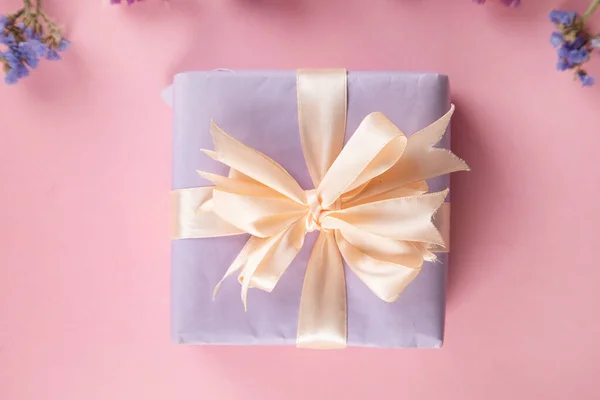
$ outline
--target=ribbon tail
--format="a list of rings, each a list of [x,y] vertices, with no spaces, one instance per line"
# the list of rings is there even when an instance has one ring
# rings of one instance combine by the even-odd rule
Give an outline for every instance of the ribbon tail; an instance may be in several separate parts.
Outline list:
[[[327,349],[342,348],[346,347],[347,339],[347,307],[345,273],[341,256],[333,233],[327,232],[321,232],[315,244],[307,267],[300,304],[297,338],[297,347],[304,348]]]
[[[299,252],[303,246],[306,233],[305,225],[306,225],[304,217],[290,226],[283,234],[279,240],[261,262],[259,266],[251,277],[249,284],[249,288],[257,288],[270,293],[275,287],[281,277]]]
[[[255,287],[270,292],[276,285],[280,277],[295,257],[302,247],[305,233],[303,221],[302,219],[291,224],[285,229],[281,231],[274,236],[267,238],[255,238],[255,244],[249,249],[243,265],[242,270],[238,278],[241,284],[241,296],[245,311],[247,309],[247,299],[248,291],[251,287]]]
[[[445,202],[438,208],[433,217],[433,223],[439,231],[443,241],[444,245],[428,244],[427,249],[432,252],[450,252],[450,228],[451,224],[450,220],[451,210],[451,203]]]
[[[242,249],[236,258],[232,263],[222,278],[217,284],[213,292],[213,301],[214,301],[222,283],[227,278],[245,266],[248,259],[250,255],[260,247],[265,240],[257,237],[251,236]]]

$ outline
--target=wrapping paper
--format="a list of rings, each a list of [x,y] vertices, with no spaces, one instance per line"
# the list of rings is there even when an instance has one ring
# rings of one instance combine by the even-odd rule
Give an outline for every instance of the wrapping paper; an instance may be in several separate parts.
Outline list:
[[[313,188],[303,156],[298,129],[295,71],[239,71],[217,70],[177,74],[167,97],[172,101],[174,121],[172,189],[212,185],[197,174],[196,169],[227,175],[227,167],[216,163],[201,152],[201,148],[212,149],[209,127],[211,118],[235,138],[276,160],[306,189]],[[251,290],[248,300],[248,312],[244,311],[239,294],[239,284],[234,277],[225,281],[215,301],[211,300],[213,289],[246,241],[248,236],[176,240],[172,242],[172,337],[177,343],[198,344],[264,345],[295,344],[300,296],[306,267],[317,232],[307,235],[303,249],[292,263],[272,293]],[[426,262],[421,272],[394,303],[386,303],[380,300],[346,268],[348,307],[348,346],[387,347],[440,347],[443,340],[445,305],[445,288],[448,254],[438,254],[437,263]],[[374,111],[381,111],[408,136],[437,120],[449,110],[449,89],[447,76],[430,73],[381,72],[348,72],[348,110],[346,140],[365,116]],[[449,176],[428,180],[432,192],[449,187]],[[450,136],[448,131],[438,146],[449,147]]]

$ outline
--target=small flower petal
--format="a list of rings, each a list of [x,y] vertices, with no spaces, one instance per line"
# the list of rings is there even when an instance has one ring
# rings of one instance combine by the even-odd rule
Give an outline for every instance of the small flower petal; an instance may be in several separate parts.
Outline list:
[[[33,39],[29,41],[29,43],[31,48],[38,56],[42,57],[47,55],[48,51],[48,47],[38,39]]]
[[[11,70],[7,72],[4,78],[5,83],[10,85],[15,84],[18,82],[19,78],[17,71],[15,69],[11,69]]]
[[[578,73],[578,77],[583,86],[592,86],[595,82],[595,78],[594,78],[583,71],[581,71]]]
[[[51,61],[60,60],[61,58],[61,57],[58,53],[58,52],[52,49],[48,50],[46,58],[46,59]]]
[[[57,48],[58,53],[59,52],[63,52],[67,50],[70,47],[71,43],[71,42],[65,39],[61,39],[61,40]]]
[[[564,59],[560,59],[557,63],[556,68],[560,71],[564,71],[569,68],[568,62]]]
[[[19,79],[29,76],[29,70],[24,66],[26,65],[20,64],[16,69]]]
[[[6,27],[10,21],[9,22],[9,18],[4,15],[0,15],[0,32],[4,31],[6,28]]]
[[[13,45],[16,43],[14,37],[11,33],[5,34],[4,35],[1,31],[0,33],[0,44],[5,44],[3,45],[9,46]]]
[[[8,64],[10,68],[15,69],[21,63],[18,55],[11,49],[9,51],[2,53],[2,57]]]
[[[563,43],[563,39],[562,34],[561,34],[557,32],[553,32],[551,35],[550,41],[553,46],[553,47],[557,47]]]
[[[569,43],[570,48],[575,49],[579,49],[586,44],[587,40],[588,39],[584,36],[582,35],[578,35],[575,40]]]
[[[571,26],[574,22],[577,17],[577,13],[573,11],[553,10],[549,13],[549,18],[552,23],[557,24],[561,24]]]
[[[578,49],[580,50],[572,50],[569,54],[568,59],[569,63],[574,64],[580,64],[588,60],[589,58],[589,53],[587,50],[583,49]]]
[[[563,45],[563,46],[560,47],[557,52],[559,57],[561,58],[565,58],[566,59],[568,57],[571,50],[567,47]]]

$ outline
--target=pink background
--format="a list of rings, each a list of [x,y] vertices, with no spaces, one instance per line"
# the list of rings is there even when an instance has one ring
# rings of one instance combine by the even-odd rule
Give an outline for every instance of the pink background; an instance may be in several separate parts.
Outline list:
[[[507,9],[492,2],[481,8],[466,0],[172,0],[170,10],[156,0],[130,7],[101,7],[101,1],[46,0],[48,11],[67,26],[73,46],[61,63],[44,62],[32,76],[15,87],[0,86],[1,133],[0,268],[0,398],[4,400],[323,399],[600,399],[599,247],[600,145],[600,88],[582,89],[569,76],[554,71],[555,55],[547,40],[552,28],[545,18],[557,1],[524,0],[522,9]],[[474,172],[455,175],[453,197],[453,249],[450,272],[446,343],[442,350],[391,350],[301,351],[294,348],[242,348],[182,347],[169,342],[169,265],[170,111],[158,97],[174,72],[190,69],[292,69],[305,66],[362,69],[434,70],[450,75],[458,111],[453,123],[455,152],[470,162]],[[1,1],[2,14],[17,8],[18,0]],[[595,59],[590,71],[600,76],[600,63]],[[583,11],[585,1],[568,4]]]

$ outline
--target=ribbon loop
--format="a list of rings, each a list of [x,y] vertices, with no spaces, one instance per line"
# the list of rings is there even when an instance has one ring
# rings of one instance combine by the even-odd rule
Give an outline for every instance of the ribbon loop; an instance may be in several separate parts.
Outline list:
[[[407,139],[395,125],[381,113],[371,113],[363,120],[327,173],[318,187],[322,197],[323,204],[327,206],[333,204],[343,193],[351,191],[368,182],[373,178],[380,175],[396,164],[402,155],[407,143]]]
[[[298,347],[337,348],[346,347],[347,335],[346,289],[343,260],[376,296],[387,302],[394,301],[419,272],[424,262],[436,259],[433,251],[445,251],[449,219],[449,207],[443,204],[448,191],[429,193],[425,179],[455,171],[469,169],[465,163],[449,151],[432,147],[442,138],[455,106],[442,118],[410,137],[406,137],[384,114],[369,113],[344,147],[347,86],[345,70],[299,70],[297,77],[298,112],[302,145],[307,166],[316,189],[305,190],[275,161],[229,136],[213,122],[210,129],[216,151],[205,151],[209,156],[231,167],[228,177],[199,172],[201,176],[214,183],[214,187],[182,189],[172,192],[174,218],[173,235],[174,239],[222,236],[248,233],[252,235],[222,279],[239,272],[242,302],[246,308],[248,289],[256,288],[270,292],[303,246],[306,232],[320,231],[307,266],[300,304],[297,339]]]

